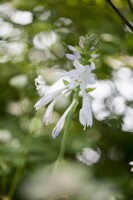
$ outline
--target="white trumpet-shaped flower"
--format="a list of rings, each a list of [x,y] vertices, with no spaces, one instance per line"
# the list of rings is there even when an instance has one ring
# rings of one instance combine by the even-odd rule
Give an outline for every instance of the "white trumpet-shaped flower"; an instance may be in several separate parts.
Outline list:
[[[79,118],[80,123],[84,126],[84,130],[87,128],[85,127],[92,126],[93,121],[92,112],[89,100],[89,98],[88,94],[84,92],[83,97],[83,99],[82,108],[80,109]]]
[[[54,99],[49,105],[46,110],[44,117],[44,120],[42,121],[44,121],[46,125],[51,124],[52,117],[54,106],[56,102],[56,99]]]
[[[89,94],[86,92],[90,92],[94,90],[96,88],[91,88],[90,89],[89,84],[94,84],[95,82],[95,77],[92,71],[95,70],[95,63],[93,62],[94,58],[97,58],[98,54],[96,54],[95,46],[94,37],[91,36],[89,37],[91,41],[89,44],[88,37],[89,36],[85,37],[81,36],[79,39],[79,47],[75,47],[70,45],[68,45],[69,50],[73,53],[67,54],[66,53],[66,57],[70,60],[74,61],[74,69],[71,70],[67,72],[65,71],[61,72],[61,74],[58,73],[60,76],[59,80],[58,80],[51,86],[46,85],[42,77],[38,76],[35,80],[36,89],[41,95],[42,96],[38,102],[34,106],[36,110],[40,108],[49,104],[47,108],[46,109],[43,121],[44,121],[46,125],[50,124],[52,121],[52,117],[54,106],[56,102],[59,95],[61,94],[66,97],[74,92],[74,98],[76,98],[70,105],[66,110],[60,119],[55,127],[52,132],[52,138],[56,138],[62,129],[63,127],[68,114],[73,107],[76,103],[78,101],[79,97],[83,97],[82,103],[82,107],[80,110],[79,115],[79,119],[80,123],[84,126],[84,131],[88,126],[92,126],[93,121],[92,114],[91,106],[89,100]],[[82,64],[87,63],[84,65]]]
[[[52,133],[52,137],[55,138],[56,138],[62,129],[64,125],[66,118],[68,114],[75,104],[76,102],[76,100],[74,100],[64,113],[56,125],[57,126],[53,129]]]
[[[93,73],[91,73],[92,68],[91,70],[91,68],[92,66],[94,70],[94,64],[92,61],[91,65],[87,65],[83,66],[78,60],[75,60],[74,63],[75,69],[68,72],[67,75],[71,78],[69,86],[70,89],[72,89],[76,88],[79,84],[80,86],[81,91],[84,91],[87,86],[87,84],[94,84],[95,82],[95,78]]]

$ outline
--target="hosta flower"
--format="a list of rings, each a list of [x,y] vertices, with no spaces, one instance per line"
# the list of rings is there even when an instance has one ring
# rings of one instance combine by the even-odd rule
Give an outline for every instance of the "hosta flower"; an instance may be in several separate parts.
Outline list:
[[[46,110],[44,117],[44,120],[42,121],[44,121],[46,125],[51,124],[53,111],[55,103],[56,103],[56,99],[54,99],[49,105]]]
[[[80,123],[84,126],[84,130],[87,128],[85,127],[92,126],[93,121],[92,112],[89,100],[89,98],[88,94],[84,92],[83,97],[83,99],[82,108],[80,109],[79,118]]]
[[[67,73],[67,75],[71,78],[69,86],[70,89],[73,89],[79,85],[80,85],[80,88],[83,92],[87,86],[87,84],[94,84],[95,82],[95,78],[93,73],[91,73],[91,66],[92,65],[92,68],[94,68],[94,63],[92,64],[90,65],[86,65],[84,66],[81,64],[80,63],[78,60],[75,60],[74,63],[75,69],[72,70]]]
[[[38,92],[41,91],[41,96],[42,96],[38,102],[34,106],[36,110],[39,109],[44,106],[48,106],[47,107],[45,112],[43,121],[44,121],[46,125],[50,124],[52,121],[52,117],[54,106],[57,100],[59,95],[63,95],[66,97],[70,95],[74,96],[72,102],[61,117],[52,132],[52,137],[56,139],[57,136],[61,131],[64,125],[66,119],[69,113],[76,103],[77,103],[78,99],[82,97],[82,104],[81,108],[79,112],[79,119],[80,123],[84,126],[84,131],[89,125],[91,128],[93,121],[92,112],[89,98],[89,94],[88,92],[92,91],[96,88],[90,88],[89,85],[91,85],[95,83],[95,77],[92,71],[95,70],[95,64],[93,61],[97,56],[95,49],[95,43],[94,41],[89,44],[87,40],[88,37],[84,38],[86,37],[81,36],[79,39],[79,47],[75,47],[70,45],[68,45],[69,50],[72,51],[72,54],[66,54],[66,57],[70,60],[74,61],[74,69],[70,70],[70,71],[61,73],[61,78],[57,81],[51,86],[47,86],[41,76],[38,76],[35,80],[36,87]],[[83,63],[87,63],[85,64],[83,66]],[[94,39],[94,37],[91,38]],[[88,52],[87,50],[88,47]]]

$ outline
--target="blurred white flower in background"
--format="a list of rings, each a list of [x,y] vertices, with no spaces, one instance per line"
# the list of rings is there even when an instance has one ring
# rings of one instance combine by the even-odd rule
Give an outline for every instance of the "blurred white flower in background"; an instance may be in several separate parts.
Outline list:
[[[84,148],[82,151],[82,153],[78,153],[76,156],[77,159],[81,162],[87,165],[92,165],[98,162],[101,156],[101,153],[99,149],[95,150],[91,148]]]
[[[42,169],[38,170],[33,174],[29,177],[25,177],[25,181],[21,184],[20,189],[19,191],[21,196],[25,199],[31,200],[35,199],[38,200],[43,199],[41,200],[48,199],[78,199],[76,200],[83,199],[89,199],[98,200],[116,199],[116,196],[119,192],[116,185],[110,184],[106,181],[101,180],[97,180],[92,177],[92,173],[90,169],[90,168],[84,169],[77,163],[66,163],[61,165],[60,165],[53,177],[51,177],[52,170],[52,166],[48,166]]]
[[[128,162],[130,163],[128,164],[132,166],[131,171],[132,173],[133,171],[133,161],[130,161],[132,162]]]

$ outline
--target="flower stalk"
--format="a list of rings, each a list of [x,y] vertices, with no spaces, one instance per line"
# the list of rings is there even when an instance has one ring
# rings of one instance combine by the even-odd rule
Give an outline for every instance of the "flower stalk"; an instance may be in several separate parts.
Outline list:
[[[133,31],[133,27],[126,19],[120,12],[112,2],[111,0],[107,0],[107,1],[109,4],[113,9],[119,16],[127,26],[128,27],[129,27],[131,31]]]
[[[70,125],[71,127],[71,122],[73,117],[73,113],[74,113],[78,104],[78,102],[76,98],[77,98],[78,90],[75,92],[74,99],[73,101],[76,101],[73,107],[69,113],[66,119],[66,121],[64,129],[64,133],[62,139],[60,150],[57,160],[55,162],[54,168],[53,170],[52,177],[53,179],[55,172],[56,174],[56,170],[57,170],[59,165],[62,160],[63,160],[65,151],[66,144],[67,134],[69,133]]]

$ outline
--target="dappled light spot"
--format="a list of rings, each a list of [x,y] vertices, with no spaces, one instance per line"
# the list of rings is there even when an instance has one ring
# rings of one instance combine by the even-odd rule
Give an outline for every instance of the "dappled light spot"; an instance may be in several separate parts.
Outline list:
[[[124,66],[124,63],[118,59],[116,58],[111,57],[113,56],[104,56],[104,59],[105,63],[108,63],[106,64],[110,66],[114,69],[119,69],[119,68]]]
[[[96,88],[98,88],[91,93],[90,94],[93,98],[100,99],[102,99],[108,97],[111,93],[111,87],[109,83],[109,81],[97,81],[95,85]]]
[[[11,19],[14,23],[22,25],[26,25],[31,23],[32,21],[32,17],[33,19],[32,15],[33,14],[28,11],[15,11],[11,17]]]
[[[11,138],[12,138],[11,133],[9,130],[4,129],[0,129],[0,143],[6,143],[10,142]]]
[[[48,19],[51,15],[51,11],[49,10],[47,10],[45,11],[38,16],[39,20],[44,21],[48,20]]]
[[[127,131],[133,132],[133,109],[129,107],[128,107],[125,113],[125,115],[123,119],[123,121],[122,130]]]
[[[18,75],[11,78],[9,82],[10,85],[16,88],[20,88],[19,89],[23,88],[27,85],[28,81],[27,77],[28,76],[24,75],[20,74],[22,75]]]
[[[104,33],[100,35],[102,36],[101,37],[104,41],[111,42],[115,42],[116,39],[117,41],[117,38],[116,38],[112,35],[108,33]]]
[[[41,32],[36,35],[33,40],[33,42],[36,48],[41,49],[45,49],[49,48],[57,41],[57,37],[55,33],[52,31],[48,32]]]
[[[113,110],[116,115],[120,115],[124,114],[124,113],[126,109],[126,103],[125,99],[121,96],[116,96],[118,97],[114,97],[112,100],[112,102]]]
[[[81,162],[87,165],[92,165],[98,162],[100,158],[101,154],[100,150],[99,149],[95,150],[91,148],[84,148],[82,151],[82,153],[78,153],[76,156],[77,159]]]

